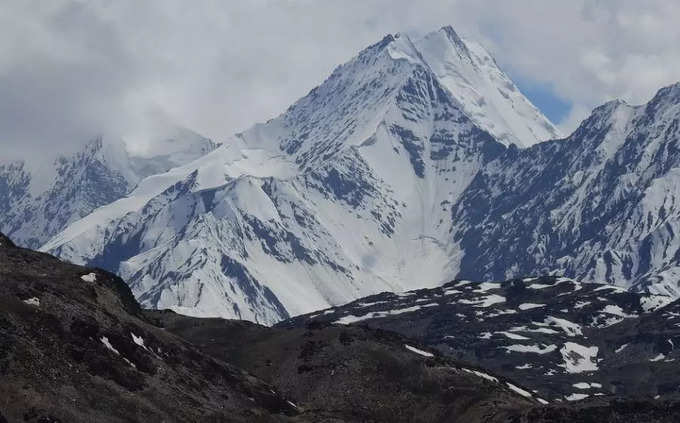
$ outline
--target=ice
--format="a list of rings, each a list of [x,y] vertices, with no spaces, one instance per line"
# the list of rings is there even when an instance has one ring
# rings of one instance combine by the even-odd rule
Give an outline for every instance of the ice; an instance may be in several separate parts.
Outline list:
[[[344,316],[332,323],[346,325],[370,319],[379,318],[406,313],[414,312],[419,310],[422,308],[438,306],[438,303],[429,303],[431,304],[418,305],[401,309],[397,309],[385,311],[372,312],[359,316],[350,315]]]
[[[517,340],[526,340],[530,339],[530,338],[510,332],[495,332],[505,336],[510,339]]]
[[[553,286],[554,285],[547,284],[543,284],[535,283],[537,284],[532,284],[527,287],[531,289],[536,289],[536,290],[549,288]]]
[[[144,340],[141,336],[137,336],[133,333],[131,331],[131,336],[133,340],[134,343],[139,346],[146,350],[147,348],[145,345]]]
[[[625,318],[634,318],[638,317],[637,315],[625,313],[621,307],[617,305],[609,304],[604,307],[603,311],[602,312]]]
[[[474,300],[462,299],[457,302],[461,304],[466,304],[473,305],[480,308],[486,308],[491,306],[495,304],[503,303],[507,300],[505,297],[495,294],[491,294]]]

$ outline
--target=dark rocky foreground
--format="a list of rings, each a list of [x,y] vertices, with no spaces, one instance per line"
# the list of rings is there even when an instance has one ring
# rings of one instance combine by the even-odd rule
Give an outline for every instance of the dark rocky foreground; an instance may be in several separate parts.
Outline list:
[[[574,403],[542,405],[542,399],[520,383],[445,356],[395,332],[370,327],[334,325],[329,322],[299,321],[286,327],[269,328],[245,322],[185,317],[168,311],[142,311],[123,281],[109,273],[66,264],[48,255],[15,247],[6,237],[0,237],[0,422],[367,422],[533,422],[574,421],[613,422],[625,420],[675,422],[680,414],[680,406],[672,400],[618,400],[608,396]]]
[[[151,324],[145,317],[126,284],[112,274],[63,263],[48,255],[17,248],[5,237],[0,237],[0,398],[0,422],[82,422],[241,421],[284,421],[298,412],[268,384],[225,362],[209,356],[187,342]]]

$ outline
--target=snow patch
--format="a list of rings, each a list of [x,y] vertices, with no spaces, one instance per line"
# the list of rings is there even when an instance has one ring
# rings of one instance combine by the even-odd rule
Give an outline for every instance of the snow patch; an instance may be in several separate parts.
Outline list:
[[[381,318],[389,316],[412,312],[418,311],[423,308],[438,306],[440,304],[434,303],[429,304],[412,306],[407,308],[384,311],[371,312],[360,316],[350,315],[345,316],[332,323],[345,325],[376,318]]]
[[[82,280],[89,283],[94,283],[96,280],[96,274],[94,272],[81,276],[81,280]]]
[[[585,346],[572,342],[566,342],[560,350],[565,364],[561,364],[558,366],[566,368],[567,373],[576,373],[589,372],[598,370],[596,359],[599,348],[596,346]]]
[[[580,393],[573,393],[565,397],[565,399],[569,401],[576,401],[584,399],[589,397],[591,395]]]
[[[525,303],[521,304],[520,304],[518,308],[521,310],[526,311],[524,310],[529,310],[537,308],[545,307],[545,304]]]
[[[498,379],[486,373],[480,371],[464,368],[462,370],[469,373],[473,374],[487,380],[498,383]]]
[[[665,354],[661,353],[656,356],[648,360],[651,362],[657,362],[662,360],[666,358]]]
[[[628,343],[624,344],[619,347],[615,350],[616,355],[617,354],[624,350],[624,349],[628,347]]]
[[[434,354],[424,351],[409,345],[405,344],[405,348],[410,351],[425,357],[434,357]]]
[[[509,352],[527,353],[546,354],[555,351],[557,348],[557,346],[553,344],[545,346],[546,345],[521,345],[517,344],[517,345],[504,346],[500,347],[505,349]]]
[[[667,305],[673,301],[672,297],[657,295],[648,296],[640,297],[640,305],[645,312],[652,312],[663,307]]]
[[[533,398],[533,395],[529,392],[514,385],[508,382],[506,382],[506,384],[510,389],[524,397],[529,398]]]
[[[102,336],[100,339],[100,340],[105,347],[109,350],[113,352],[117,355],[120,355],[120,352],[112,346],[112,345],[109,341],[109,340],[106,336]]]
[[[23,301],[25,304],[33,306],[40,307],[40,299],[36,297],[34,297],[24,300]]]

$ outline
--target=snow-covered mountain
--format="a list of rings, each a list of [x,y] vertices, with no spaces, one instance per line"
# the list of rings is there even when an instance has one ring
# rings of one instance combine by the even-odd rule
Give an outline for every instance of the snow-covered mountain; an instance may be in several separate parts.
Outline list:
[[[523,275],[555,273],[591,282],[604,282],[680,297],[680,240],[677,236],[680,231],[680,126],[680,83],[660,90],[647,105],[632,106],[620,101],[610,102],[596,109],[571,136],[564,140],[541,143],[524,150],[511,148],[503,155],[486,166],[475,178],[453,211],[454,228],[452,232],[464,253],[459,276],[498,280]]]
[[[122,141],[114,138],[99,137],[86,144],[82,150],[71,156],[60,156],[51,167],[39,169],[26,162],[10,162],[0,164],[0,230],[12,236],[19,245],[36,248],[69,225],[92,212],[96,208],[110,203],[128,194],[140,180],[152,174],[162,172],[195,159],[215,149],[217,144],[191,131],[181,128],[171,128],[156,144],[158,152],[142,155],[128,153]],[[44,187],[42,180],[53,180]]]
[[[191,163],[142,180],[131,194],[73,224],[42,248],[71,261],[104,267],[122,274],[145,306],[174,309],[187,314],[244,318],[266,323],[378,292],[434,286],[457,277],[500,280],[518,276],[547,273],[678,296],[678,192],[680,84],[664,88],[645,106],[630,106],[618,100],[602,105],[569,138],[538,143],[533,137],[522,150],[509,142],[503,130],[525,138],[544,120],[518,91],[508,89],[507,79],[477,45],[463,41],[448,27],[413,43],[406,35],[387,36],[339,68],[323,83],[275,119],[237,135],[211,153]],[[512,91],[521,101],[509,96],[493,97],[490,92]],[[482,101],[469,101],[473,91],[487,94]]]
[[[121,273],[138,297],[146,307],[171,308],[186,314],[242,318],[267,323],[380,291],[439,285],[457,274],[460,252],[451,246],[451,207],[484,164],[503,153],[505,144],[521,139],[526,146],[557,133],[552,125],[527,101],[481,47],[461,40],[450,28],[444,28],[414,43],[405,35],[389,35],[337,68],[327,80],[275,119],[232,137],[221,147],[194,162],[145,179],[129,196],[97,211],[70,226],[42,248],[77,263],[96,265]]]

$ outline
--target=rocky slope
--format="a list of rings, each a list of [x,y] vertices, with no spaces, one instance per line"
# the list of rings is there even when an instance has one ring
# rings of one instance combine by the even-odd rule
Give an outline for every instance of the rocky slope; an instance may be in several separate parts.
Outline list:
[[[285,421],[298,411],[269,385],[235,367],[210,357],[186,342],[154,326],[142,315],[142,311],[124,282],[110,273],[66,264],[50,256],[15,247],[6,237],[0,236],[0,397],[0,421],[52,422],[209,421]]]
[[[0,421],[53,422],[129,422],[152,421],[193,422],[270,422],[449,421],[453,422],[504,421],[509,413],[539,404],[535,399],[520,395],[519,387],[476,370],[463,368],[454,361],[424,352],[400,335],[367,329],[274,330],[244,322],[194,319],[166,312],[141,310],[124,281],[105,271],[66,264],[53,257],[14,246],[8,238],[0,236]],[[204,341],[214,342],[229,352],[224,355]],[[227,362],[247,367],[250,374]],[[269,384],[251,373],[268,378]]]
[[[303,327],[311,323],[318,324],[360,325],[395,331],[436,349],[448,356],[484,367],[519,382],[550,402],[576,400],[604,395],[642,398],[673,399],[680,397],[678,386],[680,371],[676,361],[680,356],[680,326],[679,301],[672,302],[670,297],[629,292],[615,286],[577,282],[564,278],[543,277],[479,283],[462,280],[447,284],[440,288],[412,291],[401,294],[385,293],[361,299],[347,305],[292,319],[279,324],[288,327]]]

